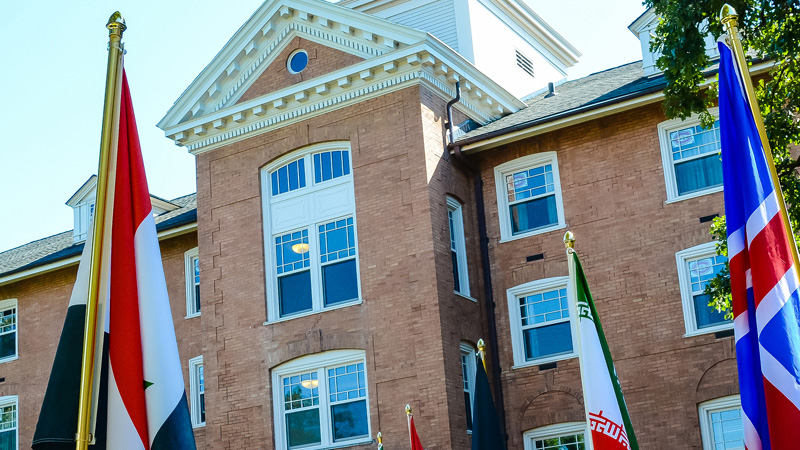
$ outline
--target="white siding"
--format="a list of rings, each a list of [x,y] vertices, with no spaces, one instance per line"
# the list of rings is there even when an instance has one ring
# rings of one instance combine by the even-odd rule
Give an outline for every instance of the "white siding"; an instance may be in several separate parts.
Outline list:
[[[390,21],[425,31],[430,33],[458,52],[458,41],[456,29],[456,24],[453,0],[437,0],[437,1],[393,15],[386,17]]]
[[[520,98],[547,86],[547,82],[555,82],[565,77],[565,73],[560,70],[555,63],[546,57],[546,52],[533,46],[516,30],[503,21],[495,11],[491,10],[492,4],[485,0],[468,0],[475,66],[511,93]],[[534,72],[533,77],[517,66],[515,50],[518,50],[531,61]]]

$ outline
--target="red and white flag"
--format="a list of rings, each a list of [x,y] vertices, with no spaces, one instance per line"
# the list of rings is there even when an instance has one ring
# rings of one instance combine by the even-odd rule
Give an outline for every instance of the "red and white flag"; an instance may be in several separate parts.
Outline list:
[[[93,449],[136,450],[195,450],[195,445],[155,224],[127,80],[123,70],[118,108],[118,134],[110,157],[107,197],[98,319],[105,333],[98,333],[95,382],[96,442]],[[36,450],[61,449],[68,442],[74,442],[78,409],[77,398],[80,376],[80,359],[71,355],[80,355],[86,300],[88,296],[88,268],[92,239],[91,235],[85,247],[65,324],[33,442]]]

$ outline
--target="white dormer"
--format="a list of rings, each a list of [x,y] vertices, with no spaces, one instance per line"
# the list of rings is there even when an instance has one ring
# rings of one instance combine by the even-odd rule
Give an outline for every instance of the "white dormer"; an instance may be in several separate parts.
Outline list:
[[[65,204],[73,208],[74,216],[73,242],[78,243],[86,240],[88,232],[93,217],[96,194],[97,175],[92,175],[70,198]],[[151,203],[154,216],[179,208],[180,207],[168,201],[155,196],[151,195]]]
[[[662,55],[658,52],[651,52],[650,45],[660,18],[655,12],[655,8],[650,8],[641,15],[632,23],[628,27],[631,32],[639,38],[642,51],[643,67],[644,75],[647,76],[662,72],[657,68],[656,63],[657,59]],[[710,59],[714,59],[719,57],[716,40],[709,33],[705,39],[706,52]]]

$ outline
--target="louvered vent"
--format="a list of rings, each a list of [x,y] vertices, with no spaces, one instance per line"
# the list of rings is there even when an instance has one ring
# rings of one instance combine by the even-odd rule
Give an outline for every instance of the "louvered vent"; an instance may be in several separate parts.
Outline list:
[[[516,61],[518,66],[532,77],[534,77],[534,71],[532,62],[524,55],[520,51],[515,49],[516,57]]]

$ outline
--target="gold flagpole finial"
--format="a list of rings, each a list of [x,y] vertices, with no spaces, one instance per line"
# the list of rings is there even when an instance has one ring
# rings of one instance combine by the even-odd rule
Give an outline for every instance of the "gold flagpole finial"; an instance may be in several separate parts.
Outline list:
[[[106,26],[109,30],[109,34],[118,35],[121,37],[123,32],[127,29],[124,17],[122,15],[119,11],[115,11],[109,18]]]
[[[410,405],[408,403],[405,407],[405,411],[408,417],[412,415],[412,409]]]
[[[485,359],[486,351],[486,347],[485,343],[483,339],[479,339],[477,343],[478,353],[480,355],[482,364],[483,364],[484,370],[486,370],[486,357]]]
[[[564,236],[563,241],[564,243],[568,253],[570,253],[574,251],[574,246],[575,240],[574,235],[571,231],[567,231]]]
[[[378,444],[382,444],[382,433],[380,432],[377,433],[377,438]]]
[[[726,3],[721,9],[720,14],[720,21],[726,28],[737,27],[738,21],[738,15],[735,9],[731,5]]]

